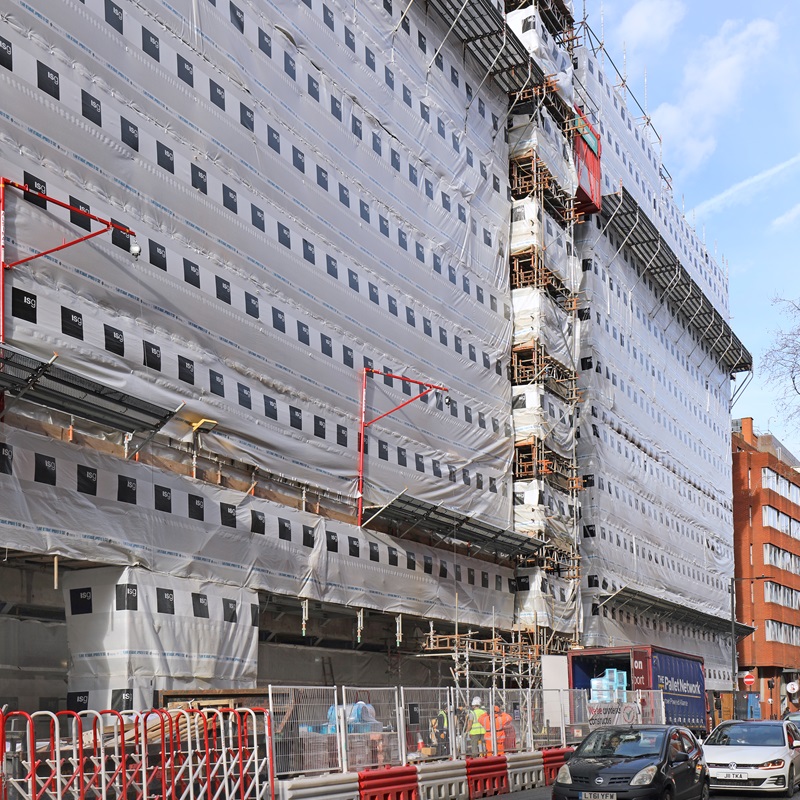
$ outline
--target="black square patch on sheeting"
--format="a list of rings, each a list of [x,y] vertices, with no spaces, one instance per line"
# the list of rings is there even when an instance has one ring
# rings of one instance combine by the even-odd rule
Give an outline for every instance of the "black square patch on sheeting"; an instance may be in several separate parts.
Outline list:
[[[139,148],[139,131],[138,126],[123,117],[121,119],[121,138],[122,142],[133,150],[138,152]],[[112,232],[112,244],[114,239],[114,232]]]
[[[123,34],[123,12],[121,8],[111,0],[105,0],[105,21],[119,33]]]
[[[161,371],[162,358],[161,349],[159,345],[145,341],[143,341],[143,360],[144,366],[157,371]]]
[[[88,691],[67,692],[67,710],[78,713],[79,712],[88,710],[89,702],[89,695]]]
[[[36,453],[35,458],[34,480],[37,482],[54,486],[56,485],[56,461],[54,457],[42,454]]]
[[[182,356],[178,356],[178,379],[192,385],[194,385],[195,372],[194,363],[193,361]]]
[[[37,61],[37,82],[38,88],[59,101],[60,98],[60,78],[58,72],[54,70],[44,63]]]
[[[236,505],[227,503],[220,502],[220,521],[223,526],[233,528],[237,528],[236,511]]]
[[[235,600],[225,598],[222,602],[223,604],[223,618],[225,622],[232,623],[237,623],[237,604]]]
[[[192,593],[192,597],[193,613],[196,618],[209,618],[209,612],[208,599],[206,595],[198,593]]]
[[[96,496],[97,492],[98,472],[96,468],[82,465],[77,465],[77,491],[81,493]]]
[[[122,331],[106,324],[104,327],[105,349],[109,352],[124,357],[125,353],[124,346],[124,335]]]
[[[61,307],[61,313],[62,333],[80,340],[84,339],[83,328],[83,318],[81,313],[65,307]]]
[[[135,478],[131,478],[123,475],[118,475],[118,482],[117,501],[136,505],[137,502],[137,483]]]
[[[38,303],[36,295],[22,290],[16,287],[12,287],[11,311],[12,316],[36,324],[37,322],[37,307]]]
[[[157,612],[170,615],[175,615],[175,598],[173,589],[163,588],[156,588],[157,602]]]
[[[13,50],[12,43],[3,37],[0,37],[0,66],[8,70],[13,70]]]
[[[122,689],[116,689],[112,690],[111,703],[111,710],[120,711],[130,710],[133,702],[133,692],[129,689],[126,688]]]
[[[0,474],[13,475],[13,447],[6,443],[0,441]]]
[[[138,588],[136,584],[118,584],[115,588],[115,606],[116,610],[129,610],[134,611],[138,610]]]
[[[167,513],[171,513],[172,509],[172,501],[171,488],[162,486],[156,485],[154,487],[154,504],[155,510]]]
[[[73,616],[92,613],[92,590],[91,587],[70,589],[70,612]]]
[[[264,535],[266,531],[265,520],[265,516],[264,512],[253,510],[251,513],[251,532],[257,534]]]
[[[188,496],[188,518],[202,521],[204,520],[204,497],[190,494]]]

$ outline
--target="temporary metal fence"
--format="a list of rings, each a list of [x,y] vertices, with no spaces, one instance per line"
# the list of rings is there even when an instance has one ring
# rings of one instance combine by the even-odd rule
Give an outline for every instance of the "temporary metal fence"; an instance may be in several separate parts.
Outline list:
[[[270,713],[272,717],[276,775],[327,773],[340,770],[342,763],[342,746],[338,735],[337,688],[331,687],[270,686],[268,692]]]
[[[340,723],[344,744],[344,766],[347,771],[360,771],[366,768],[387,765],[399,765],[405,763],[406,753],[403,716],[400,703],[400,691],[395,688],[367,688],[343,687],[342,692],[343,705],[339,713]]]
[[[115,796],[133,800],[265,800],[275,795],[275,777],[361,771],[369,768],[480,755],[528,752],[578,743],[593,727],[612,724],[665,722],[662,692],[619,692],[599,703],[585,690],[479,689],[415,687],[381,688],[269,686],[269,709],[185,707],[144,711],[22,712],[0,713],[0,800],[97,800]],[[474,697],[478,698],[482,728],[472,728],[477,718],[469,717]]]

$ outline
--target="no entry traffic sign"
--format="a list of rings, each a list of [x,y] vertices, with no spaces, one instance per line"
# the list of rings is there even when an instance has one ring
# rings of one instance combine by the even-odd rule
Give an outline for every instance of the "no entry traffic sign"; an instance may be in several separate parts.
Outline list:
[[[755,682],[755,677],[751,673],[747,673],[743,679],[743,683],[747,686],[753,686]]]

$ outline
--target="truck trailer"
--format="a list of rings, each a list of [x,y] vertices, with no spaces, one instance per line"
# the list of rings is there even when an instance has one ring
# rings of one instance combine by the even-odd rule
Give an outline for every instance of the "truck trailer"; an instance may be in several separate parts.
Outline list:
[[[576,650],[568,652],[569,683],[571,688],[600,691],[621,690],[662,690],[666,722],[683,725],[697,732],[705,732],[707,728],[707,716],[703,657],[682,653],[651,645],[630,646]],[[616,674],[617,682],[613,689],[598,689],[598,681],[609,672]]]

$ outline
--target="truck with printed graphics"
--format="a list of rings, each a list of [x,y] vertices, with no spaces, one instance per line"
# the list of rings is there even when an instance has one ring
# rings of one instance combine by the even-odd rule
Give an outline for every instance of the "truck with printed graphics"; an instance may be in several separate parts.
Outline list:
[[[707,731],[707,718],[704,664],[702,657],[678,652],[651,645],[630,646],[576,650],[568,652],[569,686],[574,689],[584,689],[593,694],[593,698],[600,706],[605,699],[616,699],[615,692],[641,690],[645,691],[660,690],[663,694],[665,722],[685,726],[698,733]]]

